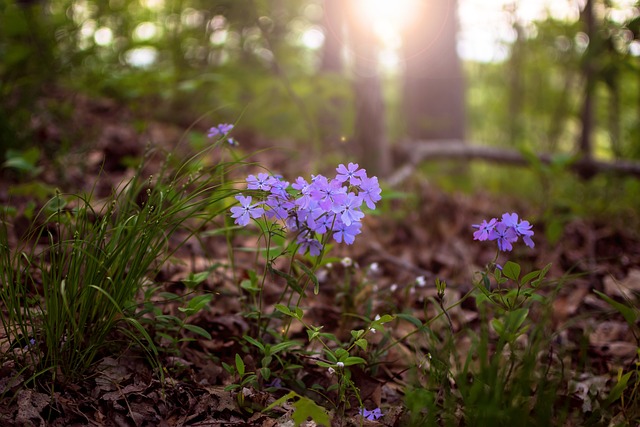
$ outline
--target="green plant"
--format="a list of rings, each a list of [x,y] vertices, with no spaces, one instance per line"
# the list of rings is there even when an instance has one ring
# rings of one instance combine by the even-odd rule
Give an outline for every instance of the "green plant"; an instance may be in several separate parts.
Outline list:
[[[123,346],[113,348],[112,344],[116,331],[146,352],[158,375],[162,376],[156,344],[143,325],[137,299],[145,288],[145,282],[202,224],[210,222],[225,211],[227,198],[236,192],[225,183],[224,172],[234,164],[221,162],[207,169],[190,167],[203,152],[188,161],[174,174],[163,168],[157,178],[143,176],[142,164],[135,176],[101,204],[92,198],[92,193],[84,195],[55,195],[35,217],[34,225],[19,248],[9,248],[8,230],[11,225],[5,217],[2,222],[0,266],[0,279],[4,285],[0,293],[0,299],[6,308],[6,316],[2,316],[2,325],[6,335],[12,340],[32,336],[34,343],[25,356],[16,354],[16,361],[43,387],[53,390],[58,382],[67,383],[83,376],[98,358],[107,351],[121,351]],[[202,295],[191,298],[182,310],[186,318],[203,308],[210,299],[211,295]],[[209,333],[181,319],[164,319],[175,321],[180,327],[204,336]],[[176,243],[168,243],[174,234],[181,239]],[[213,144],[205,153],[219,145]]]

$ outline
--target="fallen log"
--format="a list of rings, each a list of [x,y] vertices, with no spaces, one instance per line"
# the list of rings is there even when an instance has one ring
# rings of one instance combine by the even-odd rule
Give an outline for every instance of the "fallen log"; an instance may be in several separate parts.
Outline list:
[[[400,145],[400,157],[406,159],[403,165],[388,179],[388,183],[393,186],[398,184],[406,179],[418,165],[424,162],[442,159],[480,160],[504,164],[520,166],[531,166],[531,160],[521,152],[517,150],[466,143],[458,140],[436,140],[432,141],[414,141]],[[629,175],[640,179],[640,162],[619,159],[610,161],[575,157],[566,161],[567,168],[577,174],[584,179],[588,179],[599,173],[609,173],[621,175]],[[539,154],[535,155],[540,162],[547,165],[551,164],[558,157],[550,154]]]

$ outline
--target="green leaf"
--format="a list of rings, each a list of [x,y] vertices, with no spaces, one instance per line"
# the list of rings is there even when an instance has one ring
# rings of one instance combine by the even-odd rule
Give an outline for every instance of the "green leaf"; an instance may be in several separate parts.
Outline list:
[[[377,323],[382,324],[387,323],[393,320],[394,318],[392,315],[386,314],[384,315],[383,315],[377,320],[374,322]]]
[[[206,280],[210,273],[209,271],[206,271],[198,273],[195,274],[191,272],[186,278],[182,280],[182,283],[186,285],[187,287],[192,288],[196,286]]]
[[[488,278],[487,274],[482,273],[482,283],[484,287],[484,289],[482,290],[490,291],[491,287],[490,279]]]
[[[183,328],[190,331],[202,336],[208,339],[212,339],[210,333],[201,327],[195,325],[189,324],[185,324],[184,323]]]
[[[624,391],[627,387],[628,382],[631,376],[635,372],[631,371],[623,375],[618,374],[618,381],[614,387],[611,390],[605,402],[605,406],[607,406],[618,400],[622,395]]]
[[[366,351],[367,349],[368,341],[365,339],[357,339],[359,340],[355,341],[355,345],[356,345]]]
[[[360,357],[359,357],[352,356],[348,357],[342,361],[346,367],[347,366],[348,366],[360,364],[366,364],[366,360]]]
[[[295,341],[285,341],[280,343],[279,343],[272,346],[271,351],[272,355],[282,351],[295,346],[299,346],[301,342]]]
[[[291,275],[279,270],[272,267],[271,264],[267,264],[267,267],[270,273],[277,275],[285,279],[287,283],[287,285],[300,295],[302,295],[303,291],[299,284],[297,279]]]
[[[360,329],[362,330],[352,330],[351,332],[352,338],[357,339],[358,339],[364,334],[364,330]]]
[[[511,261],[507,261],[504,265],[502,271],[502,272],[506,278],[507,277],[517,282],[518,281],[521,269],[520,265]]]
[[[247,279],[245,279],[240,283],[240,287],[253,294],[259,293],[260,289],[260,288],[254,284],[251,280]]]
[[[423,323],[417,318],[409,314],[403,313],[398,313],[400,314],[396,314],[396,317],[400,319],[404,320],[412,324],[418,328],[422,327]]]
[[[282,304],[276,304],[275,307],[276,310],[288,316],[293,317],[295,318],[296,316],[288,307]]]
[[[502,320],[495,318],[491,320],[491,324],[493,328],[499,336],[503,337],[504,333],[504,325],[502,321]]]
[[[541,271],[537,270],[535,270],[523,276],[520,282],[521,284],[525,285],[532,280],[540,276]]]
[[[528,316],[529,310],[528,308],[520,308],[509,313],[507,317],[508,326],[509,330],[513,332],[517,332],[520,328]]]
[[[264,345],[255,339],[247,335],[244,335],[243,338],[245,340],[258,348],[263,352],[265,351],[265,349]]]
[[[240,377],[244,376],[245,372],[245,365],[240,355],[236,353],[235,359],[236,369]]]
[[[233,375],[235,370],[232,366],[224,362],[221,362],[224,370],[228,373],[228,374]]]
[[[630,326],[634,326],[638,318],[638,312],[631,307],[624,304],[618,302],[614,300],[605,294],[594,289],[594,291],[597,295],[606,302],[619,312],[624,318]]]
[[[259,369],[262,376],[265,381],[268,381],[271,375],[271,370],[267,367],[263,367]]]
[[[316,424],[321,425],[330,426],[331,422],[327,411],[310,399],[305,397],[300,397],[298,401],[293,404],[294,410],[292,417],[294,424],[299,425],[306,421],[310,417]]]
[[[319,289],[319,283],[317,278],[313,271],[306,265],[302,262],[298,260],[295,260],[295,264],[302,269],[305,274],[314,284],[314,294],[318,295]]]
[[[211,294],[205,294],[203,295],[198,295],[188,301],[187,307],[195,313],[199,311],[212,301],[213,295]]]

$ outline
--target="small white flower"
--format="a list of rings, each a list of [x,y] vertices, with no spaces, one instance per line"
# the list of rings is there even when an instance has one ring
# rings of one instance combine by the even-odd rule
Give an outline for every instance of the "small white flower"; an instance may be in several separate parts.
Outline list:
[[[336,364],[339,368],[343,368],[344,367],[344,363],[339,361],[339,362],[336,363]]]
[[[341,260],[341,264],[346,268],[347,267],[349,267],[354,264],[353,263],[352,259],[349,257],[345,257]]]
[[[393,283],[390,287],[390,291],[393,293],[397,291],[398,287],[399,286],[395,283]]]
[[[378,262],[374,262],[370,265],[369,270],[369,272],[372,274],[376,274],[380,273],[380,269],[381,270]]]
[[[374,321],[376,321],[380,320],[381,316],[378,314],[374,317]]]
[[[424,276],[419,276],[416,278],[416,282],[417,286],[422,287],[423,287],[426,285],[426,281]]]
[[[372,291],[375,293],[377,293],[379,289],[378,285],[373,285],[372,287]]]
[[[327,269],[332,269],[333,267],[333,263],[330,262],[325,265]]]
[[[324,269],[321,269],[316,272],[316,277],[318,281],[318,282],[322,283],[326,281],[328,276],[328,271]]]
[[[328,373],[331,375],[335,374],[336,371],[335,370],[333,367],[329,367],[328,369]]]

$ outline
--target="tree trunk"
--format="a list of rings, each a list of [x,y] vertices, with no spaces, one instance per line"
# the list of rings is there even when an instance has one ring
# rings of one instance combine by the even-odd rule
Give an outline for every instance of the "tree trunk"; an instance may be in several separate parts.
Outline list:
[[[585,91],[581,114],[582,130],[579,141],[579,151],[586,160],[592,157],[592,130],[594,126],[594,111],[593,98],[596,78],[594,67],[594,61],[596,38],[596,34],[594,10],[594,0],[586,0],[584,8],[582,12],[586,33],[589,39],[589,44],[585,53],[582,70],[585,82]]]
[[[390,173],[391,165],[390,151],[385,134],[385,128],[384,107],[377,59],[379,48],[375,35],[370,25],[361,18],[353,2],[345,2],[350,45],[354,58],[354,90],[356,107],[353,146],[360,165],[366,168],[370,175],[375,175],[383,177]]]
[[[445,139],[464,140],[465,123],[464,104],[464,89],[462,67],[456,50],[457,16],[457,0],[432,0],[420,2],[413,19],[406,25],[403,37],[403,53],[406,67],[404,77],[404,108],[408,137],[425,140],[434,139]]]
[[[320,66],[320,71],[324,73],[341,73],[343,69],[341,51],[343,44],[343,14],[340,6],[341,0],[324,0],[323,5],[323,25],[325,32],[325,37]]]

